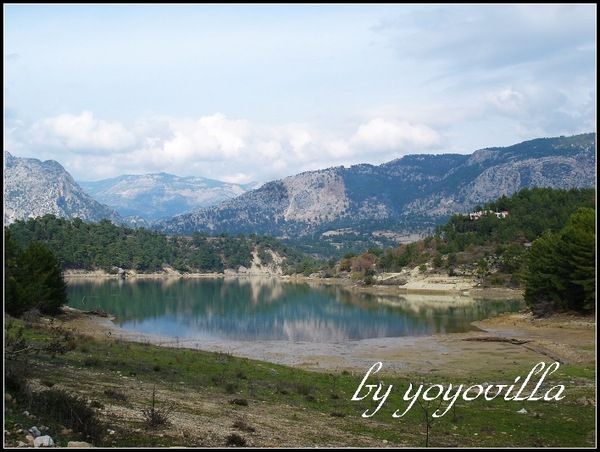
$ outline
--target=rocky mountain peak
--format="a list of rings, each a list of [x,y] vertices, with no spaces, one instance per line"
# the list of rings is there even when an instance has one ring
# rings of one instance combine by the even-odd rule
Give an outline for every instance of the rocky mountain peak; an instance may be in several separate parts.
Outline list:
[[[99,221],[103,219],[108,219],[118,224],[123,223],[121,217],[114,211],[106,206],[100,204],[83,191],[68,172],[58,162],[51,160],[41,162],[39,159],[15,157],[5,150],[4,155],[5,166],[4,171],[4,225],[9,224],[17,220],[25,220],[50,214],[60,217],[73,218],[78,217],[85,221]]]

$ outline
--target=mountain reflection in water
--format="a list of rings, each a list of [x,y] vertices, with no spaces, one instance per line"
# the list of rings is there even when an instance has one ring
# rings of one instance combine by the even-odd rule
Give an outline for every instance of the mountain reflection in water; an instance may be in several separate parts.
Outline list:
[[[437,295],[414,295],[392,296],[357,293],[337,285],[319,285],[287,281],[276,278],[245,277],[235,278],[105,279],[75,278],[68,281],[69,307],[85,310],[102,309],[114,317],[114,323],[128,330],[181,339],[254,341],[263,340],[330,342],[386,337],[416,336],[467,331],[472,330],[470,323],[508,311],[517,311],[524,306],[520,299],[505,300],[477,299],[465,296]]]

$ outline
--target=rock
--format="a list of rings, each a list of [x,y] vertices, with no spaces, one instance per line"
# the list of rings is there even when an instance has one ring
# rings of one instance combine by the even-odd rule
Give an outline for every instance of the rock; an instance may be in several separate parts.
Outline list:
[[[54,445],[54,441],[53,440],[50,436],[46,435],[42,436],[41,436],[34,439],[34,447],[50,447]]]
[[[29,429],[29,431],[35,439],[36,438],[42,436],[42,434],[40,430],[35,426],[33,426],[33,427]]]
[[[396,275],[387,278],[378,280],[376,284],[383,285],[397,285],[402,286],[406,285],[408,281],[406,277]]]
[[[67,443],[67,447],[70,448],[91,448],[95,447],[91,444],[83,441],[70,441]]]

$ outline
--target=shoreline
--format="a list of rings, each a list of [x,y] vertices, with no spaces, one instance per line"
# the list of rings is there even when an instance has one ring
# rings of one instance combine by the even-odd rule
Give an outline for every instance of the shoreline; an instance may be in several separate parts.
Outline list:
[[[186,278],[193,279],[198,278],[275,278],[286,281],[336,285],[340,285],[352,290],[371,293],[401,296],[405,294],[440,295],[461,295],[473,297],[501,297],[522,298],[523,290],[504,287],[480,287],[476,279],[469,277],[450,277],[435,273],[426,275],[415,275],[409,271],[408,275],[409,279],[404,285],[394,284],[375,284],[369,285],[359,284],[347,277],[340,278],[336,277],[328,278],[298,275],[284,275],[268,273],[236,273],[232,272],[222,273],[181,273],[174,271],[166,271],[162,273],[139,273],[127,271],[129,273],[123,280]],[[122,277],[116,274],[109,274],[100,270],[92,271],[69,270],[62,272],[66,280],[84,278],[112,278],[117,279]],[[400,275],[400,273],[387,274],[388,278]],[[408,276],[404,272],[402,276]]]
[[[78,334],[83,334],[102,340],[137,342],[166,347],[191,349],[208,352],[229,354],[233,356],[321,372],[337,372],[348,371],[355,374],[363,373],[376,362],[383,362],[383,374],[412,374],[423,375],[433,373],[450,376],[464,376],[479,372],[503,374],[507,369],[531,366],[541,361],[558,361],[564,364],[588,364],[595,367],[595,317],[585,317],[562,314],[544,319],[535,319],[529,312],[508,313],[472,323],[476,330],[464,333],[444,333],[426,336],[389,337],[334,342],[280,341],[262,340],[258,341],[204,340],[165,337],[126,330],[113,323],[113,317],[103,317],[66,306],[58,321],[64,328]]]

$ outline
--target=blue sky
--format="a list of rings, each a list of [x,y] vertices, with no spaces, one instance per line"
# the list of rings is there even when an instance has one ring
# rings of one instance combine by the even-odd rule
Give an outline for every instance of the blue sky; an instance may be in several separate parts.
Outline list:
[[[469,153],[486,147],[507,146],[534,138],[594,132],[596,128],[596,4],[537,5],[403,4],[237,4],[122,5],[116,4],[46,5],[4,4],[4,149],[19,157],[57,160],[79,181],[91,181],[120,175],[167,172],[181,176],[200,176],[236,183],[274,180],[304,171],[360,163],[380,164],[408,154]]]

